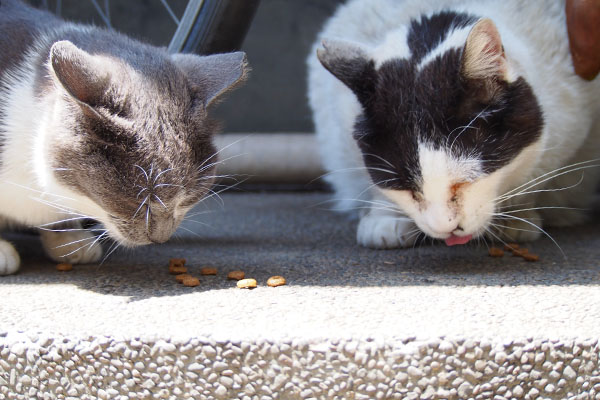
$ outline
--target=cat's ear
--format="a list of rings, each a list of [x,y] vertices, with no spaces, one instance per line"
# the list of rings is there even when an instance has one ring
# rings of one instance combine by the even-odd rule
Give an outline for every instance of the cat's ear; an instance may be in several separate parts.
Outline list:
[[[176,66],[180,68],[188,78],[192,84],[198,88],[204,104],[207,107],[226,93],[245,81],[249,72],[249,68],[245,52],[235,52],[205,56],[201,56],[190,54],[174,54],[171,57]]]
[[[357,43],[341,40],[335,40],[325,39],[322,43],[322,48],[317,49],[317,56],[322,65],[337,78],[352,90],[361,101],[369,96],[373,89],[375,68],[374,63],[368,55],[367,50]]]
[[[72,43],[68,41],[60,41],[53,44],[50,51],[50,55],[49,66],[52,72],[54,78],[67,92],[71,96],[82,105],[87,106],[92,109],[101,105],[103,100],[110,85],[110,75],[107,66],[85,51],[80,49]]]
[[[494,79],[507,80],[508,70],[508,64],[505,55],[500,35],[495,25],[491,19],[487,18],[482,18],[473,27],[468,35],[463,53],[462,66],[462,73],[465,78],[479,80],[487,80]]]

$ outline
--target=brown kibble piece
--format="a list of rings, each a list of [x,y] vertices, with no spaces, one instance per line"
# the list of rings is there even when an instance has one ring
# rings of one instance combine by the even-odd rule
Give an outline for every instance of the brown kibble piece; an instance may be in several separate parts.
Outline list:
[[[193,287],[198,286],[200,283],[199,279],[195,277],[189,276],[191,277],[186,277],[182,282],[184,286]]]
[[[271,276],[267,281],[267,285],[270,287],[274,287],[281,286],[286,284],[286,281],[284,277],[280,276]]]
[[[59,271],[69,271],[73,269],[73,268],[72,264],[66,263],[61,263],[57,265],[56,268]]]
[[[184,283],[182,282],[187,278],[192,278],[193,276],[189,274],[185,273],[183,273],[175,276],[176,281],[180,283]]]
[[[174,265],[176,266],[169,267],[169,273],[175,275],[183,274],[187,273],[187,268],[181,265]]]
[[[232,280],[239,280],[237,281],[244,279],[245,275],[246,274],[242,271],[239,270],[228,272],[227,279]]]
[[[526,248],[521,248],[519,249],[513,250],[512,252],[514,256],[519,256],[523,257],[529,253],[529,250]]]
[[[496,247],[490,247],[489,250],[489,255],[492,257],[503,257],[504,253],[505,252],[501,249]]]
[[[521,247],[516,243],[509,243],[504,245],[504,250],[513,251],[518,249]]]
[[[169,267],[177,265],[183,266],[186,262],[186,259],[184,258],[171,258],[169,262]]]
[[[535,254],[529,253],[522,255],[522,257],[527,261],[537,261],[539,260],[539,256]]]
[[[200,270],[201,275],[217,275],[217,269],[215,268],[209,267],[205,267]]]
[[[243,289],[257,288],[257,283],[255,279],[242,279],[237,282],[237,287]]]

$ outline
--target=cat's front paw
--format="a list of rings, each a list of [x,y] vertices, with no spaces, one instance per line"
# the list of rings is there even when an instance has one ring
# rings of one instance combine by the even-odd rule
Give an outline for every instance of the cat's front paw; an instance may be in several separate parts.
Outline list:
[[[357,231],[357,240],[360,245],[371,248],[380,249],[388,249],[406,247],[412,246],[418,237],[416,225],[410,219],[400,216],[367,214],[361,218]]]
[[[94,241],[98,238],[89,232],[83,231],[62,232],[40,231],[43,246],[48,256],[55,261],[76,264],[93,263],[101,259],[102,254],[102,249],[99,243]]]
[[[510,217],[506,217],[498,224],[503,226],[499,227],[500,231],[500,239],[510,242],[530,242],[539,239],[542,234],[542,220],[539,213],[534,210],[530,210],[512,214],[506,214]]]
[[[0,240],[0,275],[7,275],[15,273],[19,269],[20,263],[20,258],[17,252],[13,246],[9,243],[3,240]]]

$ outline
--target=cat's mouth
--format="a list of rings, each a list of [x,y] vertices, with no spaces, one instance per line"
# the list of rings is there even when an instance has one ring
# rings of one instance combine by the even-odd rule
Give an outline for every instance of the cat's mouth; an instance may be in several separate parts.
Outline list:
[[[446,246],[463,245],[467,243],[472,239],[472,235],[471,234],[463,236],[459,236],[452,234],[447,238],[445,240]]]

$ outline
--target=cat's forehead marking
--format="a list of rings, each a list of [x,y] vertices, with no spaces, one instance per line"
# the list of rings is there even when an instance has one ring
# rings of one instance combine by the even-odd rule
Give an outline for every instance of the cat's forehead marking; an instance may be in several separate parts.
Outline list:
[[[449,51],[453,49],[460,49],[464,47],[466,39],[467,39],[471,26],[453,29],[451,33],[450,32],[444,41],[443,41],[422,59],[417,66],[417,70],[420,71],[428,64],[437,58],[442,56]]]
[[[410,29],[408,33],[407,42],[413,57],[413,61],[418,64],[430,53],[443,43],[453,32],[469,26],[476,22],[477,18],[469,14],[450,11],[444,11],[430,15],[423,15],[420,19],[416,19],[411,22]]]
[[[421,142],[418,148],[422,190],[426,193],[431,192],[433,193],[442,190],[446,192],[448,187],[456,183],[472,182],[482,175],[482,169],[480,161],[476,158],[467,156],[459,157],[450,153],[448,149],[436,148],[429,143]]]

